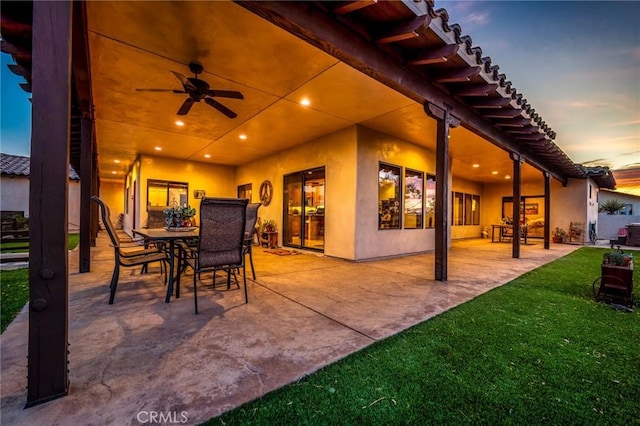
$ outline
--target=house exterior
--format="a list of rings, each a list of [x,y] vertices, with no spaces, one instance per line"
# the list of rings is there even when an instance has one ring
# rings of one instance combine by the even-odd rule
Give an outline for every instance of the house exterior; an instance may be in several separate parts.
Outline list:
[[[56,231],[68,222],[63,212],[68,196],[67,168],[69,160],[80,174],[80,254],[81,272],[89,271],[91,234],[97,231],[97,211],[91,208],[91,194],[113,201],[112,214],[122,209],[124,230],[128,233],[148,223],[151,213],[173,203],[197,207],[198,196],[240,196],[263,202],[259,216],[279,223],[278,244],[320,251],[327,255],[357,261],[434,251],[436,280],[447,281],[447,248],[452,238],[476,238],[508,216],[515,224],[510,245],[495,245],[511,249],[514,258],[520,257],[521,236],[537,223],[537,235],[548,249],[551,228],[596,222],[598,189],[615,187],[615,180],[607,168],[587,168],[572,162],[555,143],[556,134],[507,78],[433,1],[243,2],[25,2],[3,4],[3,50],[11,51],[33,97],[31,216],[35,218],[31,244],[37,249],[29,263],[47,274],[30,276],[30,300],[50,302],[56,309],[30,310],[28,407],[67,394],[67,271],[65,236]]]
[[[28,218],[29,216],[29,189],[30,157],[13,155],[2,153],[0,156],[0,203],[2,212],[17,212]],[[80,218],[80,179],[78,175],[71,165],[69,167],[69,191],[68,200],[69,230],[77,232],[79,228]]]
[[[607,190],[602,190],[599,194],[599,204],[601,205],[607,201],[612,200],[616,200],[624,204],[624,208],[616,214],[612,215],[605,212],[600,212],[599,216],[597,232],[599,238],[607,240],[618,241],[618,237],[624,237],[626,233],[625,227],[630,224],[636,223],[640,223],[640,196],[619,192]]]

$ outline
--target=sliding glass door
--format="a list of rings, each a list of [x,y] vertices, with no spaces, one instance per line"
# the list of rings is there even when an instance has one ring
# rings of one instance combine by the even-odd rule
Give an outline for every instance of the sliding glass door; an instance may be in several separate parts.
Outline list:
[[[283,230],[283,244],[287,246],[318,250],[324,250],[325,196],[325,170],[325,167],[293,173],[284,177],[283,215],[284,219]]]

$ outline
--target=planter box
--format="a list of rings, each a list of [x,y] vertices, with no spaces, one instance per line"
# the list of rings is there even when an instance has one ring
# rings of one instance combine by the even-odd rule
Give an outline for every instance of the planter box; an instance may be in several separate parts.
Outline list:
[[[633,261],[626,266],[616,266],[605,264],[601,265],[601,271],[600,284],[595,298],[599,301],[608,301],[622,304],[631,307],[633,306]]]

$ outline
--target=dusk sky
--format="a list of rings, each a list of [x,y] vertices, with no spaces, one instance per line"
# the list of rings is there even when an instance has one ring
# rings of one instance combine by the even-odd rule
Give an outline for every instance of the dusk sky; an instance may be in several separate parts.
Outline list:
[[[638,178],[640,182],[640,2],[584,1],[436,1],[436,8],[444,7],[450,14],[450,24],[459,23],[463,34],[472,37],[473,45],[482,48],[483,56],[489,56],[536,111],[557,134],[556,143],[573,161],[587,165],[605,165],[615,169],[638,167]],[[6,65],[13,62],[9,55],[2,54],[1,77],[1,110],[2,152],[29,156],[30,124],[30,96],[17,86],[23,79],[10,73]]]

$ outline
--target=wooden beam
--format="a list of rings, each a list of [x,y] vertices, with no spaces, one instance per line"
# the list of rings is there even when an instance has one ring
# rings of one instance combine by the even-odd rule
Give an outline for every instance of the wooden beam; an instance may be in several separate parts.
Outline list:
[[[446,62],[458,52],[459,45],[455,44],[450,45],[446,45],[439,48],[432,49],[428,49],[415,55],[413,58],[408,60],[406,64],[413,65],[428,65]]]
[[[416,38],[420,36],[422,29],[428,26],[431,20],[430,15],[424,15],[412,19],[408,22],[404,22],[395,26],[394,28],[386,31],[378,37],[377,36],[376,42],[380,44],[386,44],[408,39]]]
[[[333,13],[340,15],[344,15],[357,10],[374,5],[379,1],[377,0],[361,0],[357,1],[347,1],[333,9]]]
[[[550,249],[550,231],[551,211],[550,196],[551,192],[550,187],[550,175],[548,172],[544,172],[544,211],[544,249]]]
[[[471,78],[476,76],[481,72],[481,67],[476,66],[474,67],[469,67],[459,68],[447,70],[443,70],[434,75],[433,80],[438,83],[446,83],[467,82],[471,80]]]
[[[452,94],[458,96],[486,96],[491,93],[495,92],[498,86],[498,83],[486,83],[482,84],[469,84],[461,85],[457,88],[452,90]]]
[[[81,178],[80,217],[79,254],[79,272],[82,273],[90,272],[91,268],[90,260],[91,244],[91,206],[95,203],[91,203],[92,191],[92,160],[94,156],[93,148],[94,122],[92,106],[84,103],[80,106],[83,110],[81,144],[81,151],[80,155],[81,159],[80,178]]]
[[[451,115],[450,108],[443,109],[438,106],[431,103],[425,103],[424,108],[427,115],[435,119],[437,123],[436,142],[436,193],[435,216],[435,279],[439,281],[447,281],[448,277],[449,216],[448,210],[449,200],[449,128],[458,126],[460,122],[457,118]]]
[[[520,241],[521,235],[520,220],[522,211],[521,210],[521,177],[522,157],[518,154],[513,154],[512,152],[513,168],[512,184],[513,186],[513,219],[512,258],[520,258]]]
[[[504,131],[510,134],[515,135],[521,135],[534,134],[539,132],[539,128],[535,126],[527,125],[525,125],[519,128],[510,128],[504,129]]]
[[[486,118],[514,118],[522,115],[522,110],[512,108],[508,109],[503,109],[497,110],[493,110],[486,112],[481,112],[482,116]]]
[[[454,98],[435,85],[430,83],[413,70],[407,69],[406,64],[399,62],[376,44],[366,40],[325,10],[311,2],[243,1],[234,0],[235,3],[329,54],[357,70],[421,104],[426,100],[442,108],[449,104],[454,113],[463,121],[464,127],[502,149],[511,152],[518,151],[520,145],[508,135],[501,131],[476,112],[473,108],[483,108],[482,104],[474,105],[474,100],[462,100]],[[541,170],[548,170],[549,166],[529,157],[526,162]],[[551,175],[562,182],[567,182],[567,176],[555,169]],[[492,98],[486,99],[500,99],[500,101],[492,101],[484,100],[484,102],[505,102],[497,108],[511,103],[511,98]]]
[[[536,134],[516,135],[515,138],[519,140],[532,141],[539,141],[546,140],[546,135],[541,133],[536,133]]]
[[[499,97],[481,97],[473,99],[467,100],[466,103],[470,106],[477,109],[500,109],[507,106],[511,104],[511,98]]]
[[[521,118],[514,118],[510,120],[506,121],[497,121],[493,123],[496,125],[502,127],[524,127],[531,124],[531,119],[527,119],[523,117]]]
[[[29,319],[27,397],[26,408],[66,395],[69,389],[68,374],[68,252],[67,248],[69,159],[69,132],[71,81],[71,51],[72,1],[48,2],[35,1],[33,5],[33,92],[30,179]]]

